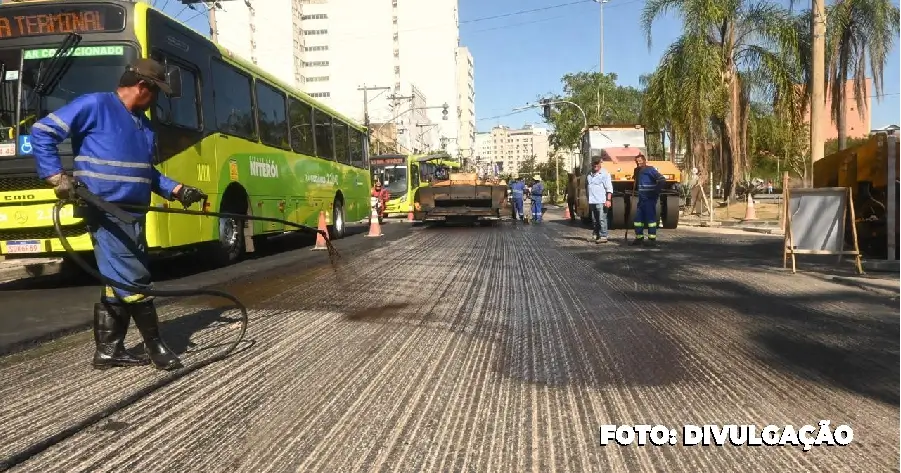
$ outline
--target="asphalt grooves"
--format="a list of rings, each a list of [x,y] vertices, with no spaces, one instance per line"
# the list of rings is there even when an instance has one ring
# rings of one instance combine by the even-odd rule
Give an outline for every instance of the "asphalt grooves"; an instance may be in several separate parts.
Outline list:
[[[251,307],[250,348],[166,386],[30,460],[15,471],[289,472],[300,471],[682,471],[891,470],[898,462],[897,362],[898,345],[887,345],[881,332],[898,333],[897,308],[863,292],[756,268],[726,264],[721,253],[705,257],[665,248],[713,237],[667,232],[660,251],[584,243],[588,231],[550,222],[526,227],[422,229],[363,255],[348,258],[336,272],[328,266],[278,271],[231,288]],[[90,350],[87,338],[0,368],[0,458],[7,456],[166,376],[143,368],[98,373],[85,369]],[[800,447],[598,447],[599,424],[814,424],[822,418],[854,426],[855,439],[851,446],[802,452]],[[185,361],[200,359],[235,332],[211,310],[184,319],[193,346]],[[210,301],[199,299],[163,309],[171,316],[199,310]],[[806,352],[831,362],[831,371],[804,356]],[[895,378],[882,376],[891,367]]]

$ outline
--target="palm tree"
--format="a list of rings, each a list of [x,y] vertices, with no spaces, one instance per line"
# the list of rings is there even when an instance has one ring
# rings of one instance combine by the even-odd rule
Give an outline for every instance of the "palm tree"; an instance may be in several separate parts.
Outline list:
[[[866,81],[868,61],[877,99],[881,100],[883,96],[883,75],[888,53],[892,50],[895,40],[899,34],[899,9],[888,0],[838,0],[831,7],[827,15],[827,66],[828,88],[832,102],[832,116],[838,131],[839,150],[845,149],[847,141],[847,112],[844,104],[847,98],[845,84],[849,77],[853,79],[854,96],[858,112],[862,117],[870,111],[866,109]]]
[[[661,89],[678,90],[676,110],[692,144],[705,143],[709,136],[710,118],[716,118],[726,146],[725,160],[730,163],[724,174],[728,195],[735,196],[736,181],[744,177],[749,167],[747,152],[747,134],[752,93],[775,96],[777,90],[787,90],[795,85],[797,78],[797,35],[789,10],[769,3],[747,3],[741,0],[648,0],[642,13],[642,22],[650,49],[652,23],[669,10],[678,10],[682,16],[684,33],[670,48],[661,62],[660,68],[670,69],[664,75],[668,84]],[[707,157],[700,165],[710,164]]]

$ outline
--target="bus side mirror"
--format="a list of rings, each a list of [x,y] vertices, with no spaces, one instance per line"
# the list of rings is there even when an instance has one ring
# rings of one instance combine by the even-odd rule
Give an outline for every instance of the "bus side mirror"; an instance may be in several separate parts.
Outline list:
[[[182,94],[182,81],[180,69],[176,66],[167,66],[166,77],[167,84],[170,86],[171,90],[169,97],[173,99],[180,98]]]

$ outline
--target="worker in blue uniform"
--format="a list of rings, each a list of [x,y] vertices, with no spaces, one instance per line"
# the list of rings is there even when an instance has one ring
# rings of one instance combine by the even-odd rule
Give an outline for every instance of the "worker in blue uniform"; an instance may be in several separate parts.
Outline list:
[[[544,191],[544,187],[541,181],[541,175],[535,174],[533,178],[534,182],[531,187],[530,191],[532,212],[533,221],[538,222],[542,222],[542,203]]]
[[[37,121],[32,128],[32,140],[38,176],[53,186],[57,196],[62,199],[73,199],[74,178],[91,192],[110,203],[149,206],[152,191],[170,201],[177,200],[186,207],[207,197],[199,189],[179,183],[161,174],[153,165],[155,150],[155,136],[144,113],[154,104],[160,91],[171,94],[164,67],[151,59],[140,59],[126,68],[115,92],[86,94]],[[160,338],[157,314],[152,296],[130,292],[106,286],[94,311],[94,335],[96,347],[92,363],[97,369],[148,364],[148,359],[137,357],[127,352],[123,343],[131,318],[141,334],[150,360],[159,369],[170,370],[182,367],[180,359]],[[92,241],[98,268],[101,274],[110,280],[142,288],[151,288],[145,229],[146,212],[129,210],[137,219],[133,224],[124,222],[112,215],[90,207],[84,216]],[[74,169],[71,177],[64,171],[57,146],[67,138],[71,138]]]
[[[514,209],[514,220],[524,220],[524,194],[526,187],[521,177],[517,177],[511,185],[511,198]]]
[[[635,186],[637,193],[637,204],[634,222],[635,239],[632,244],[639,245],[646,242],[650,245],[656,244],[658,220],[657,213],[657,206],[662,188],[666,182],[666,178],[653,167],[647,165],[647,159],[640,153],[635,159],[636,166],[634,174]],[[643,232],[646,226],[648,235],[646,241]]]

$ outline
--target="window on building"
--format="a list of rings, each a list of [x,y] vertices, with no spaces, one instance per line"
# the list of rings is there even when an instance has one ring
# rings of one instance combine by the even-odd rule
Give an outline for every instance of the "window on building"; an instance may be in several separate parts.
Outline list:
[[[326,29],[319,29],[315,30],[303,30],[303,34],[306,35],[323,35],[328,34],[328,30]]]
[[[256,139],[256,130],[251,93],[251,79],[230,66],[217,60],[213,60],[211,64],[211,76],[215,87],[214,102],[216,114],[216,125],[219,131],[240,137],[251,139]]]
[[[286,99],[283,93],[261,81],[256,81],[257,106],[260,141],[265,144],[286,149],[290,148],[288,123],[286,113]]]
[[[316,145],[316,155],[321,158],[329,160],[334,160],[334,153],[332,119],[329,115],[317,109],[314,109],[314,118]]]
[[[394,66],[394,70],[395,74],[400,74],[400,66]]]
[[[198,82],[194,71],[181,67],[182,95],[178,98],[170,98],[162,93],[157,101],[155,112],[159,123],[196,130],[200,130],[200,119],[198,109]],[[169,65],[178,65],[170,61]]]
[[[325,45],[321,45],[317,46],[308,46],[304,47],[304,51],[308,52],[321,51],[327,51],[329,50],[329,46]]]
[[[323,82],[328,81],[330,77],[328,76],[314,76],[310,77],[306,77],[305,82]]]
[[[329,98],[330,96],[330,92],[314,92],[316,93],[312,93],[308,94],[312,97],[317,98]]]
[[[312,61],[310,62],[305,62],[302,64],[306,67],[314,67],[329,66],[329,61]]]
[[[289,98],[289,113],[291,128],[290,136],[292,149],[298,153],[310,156],[315,156],[314,134],[312,118],[312,112],[313,110],[311,106],[294,98]]]
[[[364,134],[349,127],[348,142],[350,164],[356,167],[362,168],[366,167],[364,156]]]
[[[348,146],[348,127],[345,123],[335,120],[333,126],[334,131],[335,153],[336,161],[345,164],[349,164],[350,162]]]
[[[304,20],[324,19],[328,18],[327,14],[311,14],[309,15],[302,15],[301,19]]]

